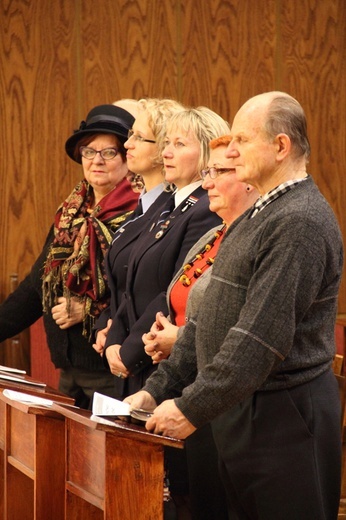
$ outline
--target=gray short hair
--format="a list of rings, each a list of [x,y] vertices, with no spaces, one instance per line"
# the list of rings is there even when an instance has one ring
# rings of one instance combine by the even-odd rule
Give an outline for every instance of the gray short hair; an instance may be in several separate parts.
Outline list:
[[[292,97],[286,94],[278,94],[270,101],[266,114],[266,120],[264,124],[264,130],[270,138],[274,138],[281,133],[287,134],[292,143],[294,151],[298,157],[305,156],[307,163],[310,156],[310,145],[307,133],[307,124],[304,111],[299,102]]]

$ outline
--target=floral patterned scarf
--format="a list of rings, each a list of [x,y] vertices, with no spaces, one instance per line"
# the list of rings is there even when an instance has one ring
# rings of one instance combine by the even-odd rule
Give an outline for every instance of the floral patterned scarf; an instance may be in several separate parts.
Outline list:
[[[109,303],[109,292],[107,287],[104,260],[107,251],[115,231],[137,205],[138,195],[134,193],[128,181],[124,179],[117,187],[105,196],[93,210],[89,210],[92,200],[93,190],[86,180],[80,181],[69,196],[59,207],[56,214],[54,224],[54,238],[45,263],[43,277],[43,306],[45,311],[56,304],[58,295],[66,297],[69,306],[72,297],[76,297],[85,303],[85,311],[83,332],[86,336],[91,331],[94,320]]]

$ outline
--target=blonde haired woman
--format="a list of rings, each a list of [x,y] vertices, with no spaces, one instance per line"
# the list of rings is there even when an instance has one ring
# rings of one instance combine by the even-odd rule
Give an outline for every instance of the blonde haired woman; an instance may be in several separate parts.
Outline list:
[[[143,229],[147,228],[158,210],[171,195],[164,178],[163,160],[161,155],[162,141],[165,134],[166,125],[172,115],[183,110],[183,106],[175,100],[168,99],[149,98],[138,100],[136,110],[137,116],[128,133],[128,137],[125,143],[127,164],[132,176],[132,181],[141,192],[137,208],[131,216],[117,232],[108,253],[106,260],[106,267],[108,282],[111,293],[110,306],[104,310],[95,325],[95,331],[96,340],[93,346],[98,353],[102,353],[110,325],[110,319],[115,315],[124,296],[127,269],[130,253]]]
[[[205,232],[221,222],[219,217],[210,211],[208,197],[201,185],[200,170],[206,166],[209,158],[209,140],[229,132],[229,126],[219,115],[204,106],[198,108],[187,108],[174,114],[167,123],[162,149],[163,164],[165,172],[165,180],[174,188],[174,192],[165,205],[159,209],[139,236],[128,260],[125,296],[112,319],[112,323],[106,338],[104,359],[108,362],[111,372],[118,377],[116,383],[119,399],[123,399],[134,392],[141,389],[147,378],[156,368],[143,350],[142,336],[150,327],[155,318],[156,312],[167,309],[165,296],[168,285],[191,247]],[[166,450],[167,464],[172,495],[176,499],[183,502],[182,496],[188,495],[186,463],[182,458],[183,453]],[[134,130],[139,131],[137,119],[134,125]],[[128,155],[129,168],[132,163]]]

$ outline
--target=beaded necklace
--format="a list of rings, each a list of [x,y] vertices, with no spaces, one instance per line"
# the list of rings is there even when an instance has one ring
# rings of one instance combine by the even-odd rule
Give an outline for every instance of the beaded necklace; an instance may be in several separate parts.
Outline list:
[[[190,277],[186,273],[192,269],[195,263],[203,259],[205,254],[207,254],[212,248],[217,240],[221,239],[221,238],[224,233],[226,228],[226,224],[224,222],[221,229],[215,232],[213,237],[195,257],[190,263],[184,265],[182,269],[184,274],[181,275],[179,279],[183,286],[187,287],[191,285],[193,278],[198,278],[202,275],[204,270],[211,266],[214,262],[215,256],[206,258],[205,263],[196,268]]]

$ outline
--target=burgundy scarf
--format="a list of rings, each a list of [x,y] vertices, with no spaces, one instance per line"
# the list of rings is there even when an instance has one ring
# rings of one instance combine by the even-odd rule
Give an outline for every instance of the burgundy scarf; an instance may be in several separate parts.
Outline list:
[[[105,196],[93,210],[89,210],[92,200],[93,190],[86,180],[81,180],[66,200],[57,210],[54,223],[54,240],[50,248],[45,264],[43,278],[43,304],[45,311],[56,304],[57,297],[61,295],[67,298],[68,305],[72,296],[76,297],[85,302],[84,332],[90,331],[94,320],[109,303],[109,292],[107,287],[104,260],[107,251],[112,240],[112,234],[122,223],[137,205],[139,195],[134,193],[128,181],[124,179],[117,187]]]

